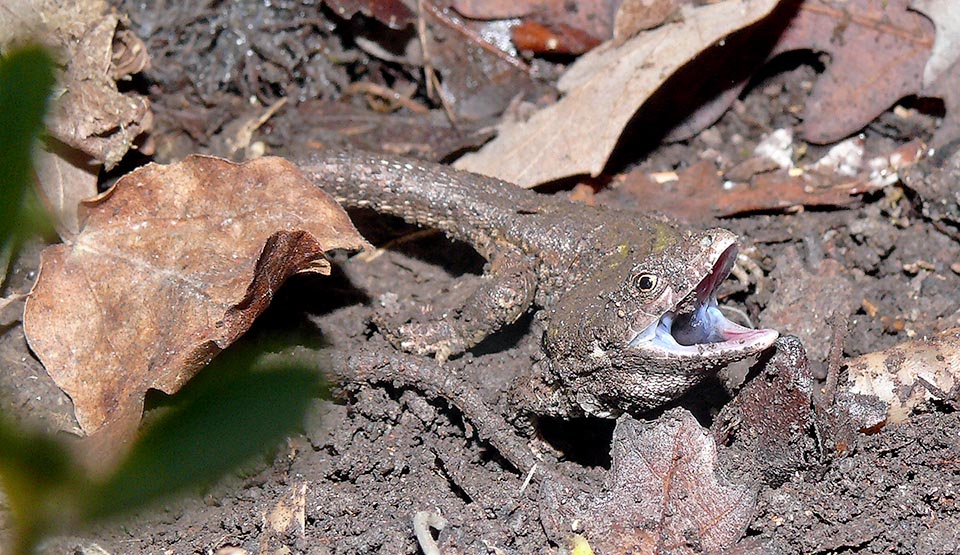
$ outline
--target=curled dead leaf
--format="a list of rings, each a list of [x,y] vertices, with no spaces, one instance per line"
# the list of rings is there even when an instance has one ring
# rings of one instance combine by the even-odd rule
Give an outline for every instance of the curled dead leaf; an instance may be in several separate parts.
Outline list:
[[[117,164],[141,133],[150,129],[153,117],[147,98],[131,92],[119,93],[116,81],[146,66],[148,62],[145,45],[134,34],[124,29],[122,17],[103,0],[87,0],[75,2],[60,2],[56,0],[6,0],[0,11],[0,47],[30,37],[58,52],[63,65],[63,71],[59,78],[61,89],[47,118],[48,129],[54,138],[85,153],[110,169]]]
[[[479,151],[462,157],[454,164],[457,168],[496,177],[527,187],[573,175],[586,174],[596,176],[603,168],[623,129],[641,105],[658,89],[665,79],[707,47],[728,34],[761,19],[775,7],[777,0],[730,0],[689,10],[682,19],[638,35],[618,47],[609,41],[577,59],[557,85],[565,95],[560,101],[538,112],[525,122],[507,123],[500,130],[500,135]]]
[[[357,249],[366,245],[342,209],[287,161],[275,157],[238,164],[212,157],[192,156],[170,167],[152,164],[128,174],[106,193],[86,204],[82,231],[72,243],[49,247],[42,254],[40,275],[25,308],[24,327],[29,344],[58,385],[73,399],[78,422],[88,434],[118,419],[137,422],[147,389],[175,392],[214,356],[246,331],[287,277],[298,272],[325,272],[329,267],[322,253],[331,249]]]
[[[36,183],[43,203],[54,219],[58,233],[63,240],[72,240],[80,230],[79,215],[80,201],[97,196],[97,175],[100,165],[91,165],[89,156],[80,151],[55,141],[47,141],[35,153]]]
[[[563,487],[549,482],[544,485],[547,505],[558,508],[561,520],[580,523],[593,550],[602,554],[629,553],[718,553],[732,546],[742,535],[753,516],[754,494],[745,486],[724,483],[716,474],[716,446],[713,439],[691,414],[679,408],[666,412],[657,422],[641,422],[622,416],[614,430],[611,471],[602,492],[596,496],[574,495]],[[570,530],[569,526],[555,528]]]

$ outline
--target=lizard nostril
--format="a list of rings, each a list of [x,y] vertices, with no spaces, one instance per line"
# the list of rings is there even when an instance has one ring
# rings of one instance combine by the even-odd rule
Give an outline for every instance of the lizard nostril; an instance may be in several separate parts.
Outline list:
[[[700,240],[700,244],[701,248],[707,248],[711,246],[714,240],[713,234],[707,234]]]

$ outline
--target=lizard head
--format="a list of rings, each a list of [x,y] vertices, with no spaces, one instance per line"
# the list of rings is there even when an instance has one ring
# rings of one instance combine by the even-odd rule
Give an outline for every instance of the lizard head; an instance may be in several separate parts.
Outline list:
[[[677,397],[706,376],[729,363],[754,355],[772,345],[779,335],[775,330],[745,328],[727,319],[717,306],[717,289],[732,269],[738,252],[737,237],[725,229],[712,229],[700,232],[680,232],[670,226],[657,222],[646,224],[644,243],[616,245],[578,286],[564,293],[550,308],[544,338],[546,352],[564,389],[585,412],[602,416],[653,408]]]

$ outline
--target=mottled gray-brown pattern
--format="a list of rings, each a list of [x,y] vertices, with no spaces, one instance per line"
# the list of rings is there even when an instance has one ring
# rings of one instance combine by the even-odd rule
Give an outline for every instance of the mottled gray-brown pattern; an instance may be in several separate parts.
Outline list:
[[[434,354],[441,360],[470,348],[485,337],[534,307],[544,327],[543,346],[546,357],[535,388],[539,391],[537,412],[562,415],[589,413],[603,415],[656,407],[678,396],[718,367],[756,353],[756,347],[680,359],[631,347],[630,341],[641,331],[683,300],[713,268],[719,248],[734,245],[737,237],[721,228],[704,231],[681,230],[660,218],[602,207],[592,207],[522,189],[509,183],[435,164],[384,155],[350,151],[316,155],[295,162],[306,175],[345,205],[365,207],[443,231],[451,237],[468,242],[490,262],[482,285],[457,314],[445,313],[429,321],[407,322],[393,330],[381,325],[381,330],[397,347],[419,354]],[[655,287],[645,292],[637,284],[639,275],[655,276]]]

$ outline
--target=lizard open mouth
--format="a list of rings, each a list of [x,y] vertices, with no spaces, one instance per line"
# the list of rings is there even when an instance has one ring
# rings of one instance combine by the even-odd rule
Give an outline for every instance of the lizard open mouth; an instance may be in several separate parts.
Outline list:
[[[726,248],[715,262],[712,269],[695,288],[676,306],[635,336],[630,343],[631,347],[658,351],[673,355],[704,356],[729,354],[735,352],[746,354],[758,352],[772,344],[779,335],[777,331],[766,329],[753,329],[742,326],[727,319],[718,306],[716,296],[720,283],[731,273],[739,248],[734,244]]]

